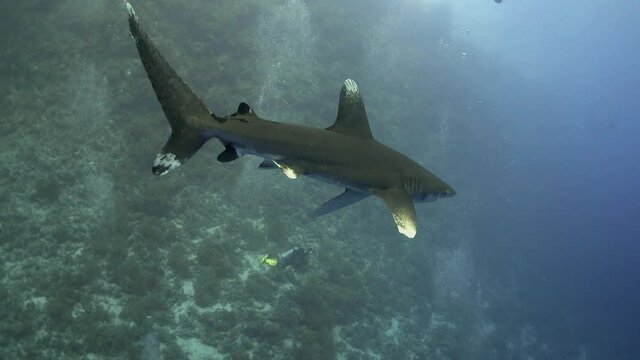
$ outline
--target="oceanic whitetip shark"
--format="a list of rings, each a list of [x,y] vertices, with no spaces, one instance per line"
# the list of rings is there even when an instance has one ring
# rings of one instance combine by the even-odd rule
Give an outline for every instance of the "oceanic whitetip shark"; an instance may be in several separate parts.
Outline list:
[[[155,175],[162,175],[180,166],[199,150],[210,138],[217,138],[226,148],[217,158],[220,162],[231,162],[244,154],[256,155],[264,159],[258,167],[263,169],[280,168],[289,179],[305,175],[338,185],[345,188],[343,193],[325,203],[311,215],[320,216],[352,204],[373,194],[383,199],[391,211],[399,232],[410,238],[416,235],[417,228],[414,201],[422,202],[455,195],[454,189],[445,182],[408,157],[376,141],[371,133],[363,100],[358,87],[353,80],[347,79],[341,88],[337,117],[333,125],[323,129],[272,121],[261,118],[244,102],[240,103],[235,113],[222,117],[213,113],[178,75],[160,53],[141,26],[133,7],[125,0],[130,32],[135,41],[138,52],[153,88],[172,130],[170,137],[155,159],[152,170]]]

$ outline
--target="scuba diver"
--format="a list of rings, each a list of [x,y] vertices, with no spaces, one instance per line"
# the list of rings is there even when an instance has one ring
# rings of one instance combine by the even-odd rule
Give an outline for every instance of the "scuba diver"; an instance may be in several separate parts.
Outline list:
[[[502,1],[503,0],[495,0],[496,3],[500,4]]]
[[[311,253],[311,248],[303,248],[295,245],[293,248],[281,254],[272,255],[268,254],[260,257],[260,262],[266,265],[283,269],[290,266],[296,270],[301,270],[305,268],[308,263],[309,256]]]

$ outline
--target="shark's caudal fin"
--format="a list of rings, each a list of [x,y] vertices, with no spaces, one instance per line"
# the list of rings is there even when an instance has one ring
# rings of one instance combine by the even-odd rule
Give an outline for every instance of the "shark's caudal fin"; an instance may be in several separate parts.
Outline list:
[[[326,129],[363,138],[373,138],[370,129],[364,104],[357,84],[352,79],[346,79],[342,87],[340,93],[338,113],[334,124]]]
[[[223,121],[216,117],[180,77],[159,52],[139,23],[138,18],[132,6],[125,0],[124,2],[128,15],[130,33],[135,40],[139,55],[156,95],[169,122],[172,130],[171,136],[155,159],[152,170],[155,175],[162,175],[179,166],[191,157],[208,139],[206,135],[207,129],[215,128],[215,123]]]

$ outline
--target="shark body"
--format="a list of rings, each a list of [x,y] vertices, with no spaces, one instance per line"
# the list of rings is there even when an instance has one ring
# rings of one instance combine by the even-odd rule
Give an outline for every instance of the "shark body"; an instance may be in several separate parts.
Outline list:
[[[252,154],[264,158],[259,167],[263,169],[280,168],[290,179],[305,175],[345,187],[344,192],[321,206],[311,215],[320,216],[357,202],[373,194],[383,199],[391,211],[399,232],[410,238],[416,235],[417,228],[414,202],[431,201],[441,197],[455,196],[455,191],[448,184],[408,157],[376,141],[371,133],[363,100],[358,87],[353,80],[347,79],[341,88],[337,118],[334,124],[325,129],[283,123],[262,119],[245,103],[240,103],[235,114],[220,117],[212,112],[177,74],[157,49],[139,23],[138,18],[130,4],[125,0],[131,35],[135,40],[138,52],[157,97],[172,129],[171,136],[155,159],[152,170],[155,175],[163,175],[184,163],[209,139],[217,138],[226,148],[217,158],[222,162],[232,161],[244,154]]]

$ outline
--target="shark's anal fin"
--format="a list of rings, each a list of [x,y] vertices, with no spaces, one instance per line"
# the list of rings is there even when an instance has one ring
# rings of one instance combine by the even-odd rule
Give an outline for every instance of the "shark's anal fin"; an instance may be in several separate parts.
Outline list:
[[[312,217],[318,217],[332,212],[357,202],[369,196],[369,193],[355,191],[349,189],[345,189],[343,193],[333,198],[326,202],[316,210],[309,215]]]
[[[272,160],[264,159],[260,164],[258,168],[262,170],[275,169],[277,169],[278,168],[276,164]]]
[[[334,124],[326,129],[354,136],[365,138],[373,138],[370,129],[364,104],[357,84],[352,79],[346,79],[342,87],[340,93],[338,113]]]
[[[218,155],[217,160],[221,162],[229,162],[235,160],[239,157],[236,150],[233,146],[229,145],[225,145],[225,150]]]
[[[403,189],[389,189],[385,190],[375,190],[374,193],[382,198],[391,211],[399,232],[408,237],[409,238],[414,238],[417,231],[417,222],[414,204],[409,193]]]

